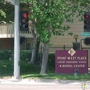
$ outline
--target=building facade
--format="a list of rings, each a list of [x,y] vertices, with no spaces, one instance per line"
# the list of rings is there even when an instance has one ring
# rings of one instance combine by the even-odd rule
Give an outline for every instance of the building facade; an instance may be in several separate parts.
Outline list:
[[[51,52],[56,52],[54,51],[58,49],[62,50],[65,48],[63,47],[67,47],[64,49],[68,50],[73,47],[73,44],[71,43],[75,42],[74,35],[78,35],[78,37],[77,42],[81,43],[81,39],[83,39],[86,37],[82,36],[81,35],[82,31],[83,33],[83,21],[79,21],[79,19],[75,17],[74,22],[75,23],[70,24],[71,28],[64,33],[65,34],[64,36],[60,36],[52,35],[51,39],[50,40],[51,46],[49,47],[53,47],[48,50]],[[8,49],[13,50],[14,48],[14,24],[0,24],[0,47],[1,51],[3,49]],[[30,50],[33,46],[33,36],[31,30],[30,30],[27,32],[20,31],[20,35],[21,37],[25,37],[26,38],[25,43],[21,44],[20,47],[21,49],[25,49]],[[90,68],[90,46],[88,46],[84,45],[83,41],[82,44],[83,50],[88,50],[88,65]],[[68,35],[69,32],[72,32],[73,34],[72,36]]]
[[[80,43],[80,47],[82,44],[82,49],[84,50],[88,50],[88,67],[90,67],[90,46],[87,46],[85,45],[83,40],[82,39],[83,39],[88,36],[82,36],[81,34],[84,30],[84,26],[83,21],[79,21],[79,18],[75,17],[74,18],[74,23],[70,24],[71,29],[70,27],[70,29],[66,31],[64,36],[56,36],[54,34],[51,38],[50,43],[52,43],[52,47],[54,47],[54,49],[51,48],[50,47],[50,51],[54,51],[55,48],[56,51],[58,49],[63,50],[64,49],[68,50],[73,47],[73,42],[75,42],[74,36],[77,35],[78,35],[77,43],[78,41]],[[72,32],[74,34],[72,36],[68,35],[68,32]],[[82,42],[80,41],[82,40]]]
[[[0,24],[0,49],[8,49],[12,50],[14,47],[14,24]],[[25,38],[25,43],[21,44],[20,47],[22,49],[30,49],[32,46],[33,41],[33,37],[31,31],[30,30],[27,32],[20,31],[20,37],[25,37],[26,39]]]

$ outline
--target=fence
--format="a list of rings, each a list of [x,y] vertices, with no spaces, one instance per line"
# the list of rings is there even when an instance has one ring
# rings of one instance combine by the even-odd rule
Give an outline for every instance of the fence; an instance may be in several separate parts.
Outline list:
[[[72,46],[68,46],[62,45],[64,46],[56,47],[49,47],[49,52],[55,52],[57,50],[69,50],[73,47]]]
[[[15,59],[13,58],[14,56],[13,52],[15,51],[12,50],[0,50],[0,60],[11,60]],[[21,50],[20,53],[21,51],[20,58],[22,60],[26,60],[27,58],[27,61],[30,61],[31,56],[31,52],[33,48],[29,50]],[[49,53],[55,53],[56,50],[69,50],[73,47],[72,46],[68,46],[62,45],[64,46],[56,47],[49,47]],[[90,47],[83,47],[82,50],[88,50],[88,67],[90,67]],[[39,49],[38,59],[37,57],[37,59],[41,61],[42,59],[43,52],[43,48],[42,45]]]
[[[57,50],[69,50],[74,47],[70,46],[67,46],[63,45],[64,46],[56,47],[49,47],[49,54],[51,52],[55,52]],[[86,46],[88,47],[82,47],[81,50],[88,50],[88,67],[90,67],[90,46]]]

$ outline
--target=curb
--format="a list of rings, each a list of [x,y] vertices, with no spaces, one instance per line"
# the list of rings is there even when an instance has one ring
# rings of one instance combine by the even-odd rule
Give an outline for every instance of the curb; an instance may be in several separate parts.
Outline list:
[[[86,83],[90,84],[90,81],[86,81],[82,80],[83,81],[75,80],[65,80],[51,79],[14,79],[10,78],[12,79],[0,79],[0,84],[81,84],[85,82]]]

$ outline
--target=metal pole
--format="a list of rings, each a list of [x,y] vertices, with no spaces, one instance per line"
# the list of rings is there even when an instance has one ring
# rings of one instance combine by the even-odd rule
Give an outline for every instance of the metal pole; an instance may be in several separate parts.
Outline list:
[[[14,22],[14,76],[12,76],[16,79],[19,79],[20,77],[20,63],[19,65],[20,61],[20,42],[19,29],[20,31],[19,26],[19,0],[16,0],[15,3],[15,9]]]
[[[85,39],[81,39],[80,42],[80,50],[84,49],[82,47],[82,41]]]

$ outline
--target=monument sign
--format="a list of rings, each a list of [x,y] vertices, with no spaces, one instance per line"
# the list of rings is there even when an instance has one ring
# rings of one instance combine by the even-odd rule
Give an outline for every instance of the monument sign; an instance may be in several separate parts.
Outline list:
[[[77,69],[78,73],[81,73],[79,74],[84,73],[88,73],[88,50],[76,50],[76,51],[72,49],[68,50],[70,51],[66,50],[56,50],[55,57],[55,73],[60,73],[69,74],[73,74]]]

